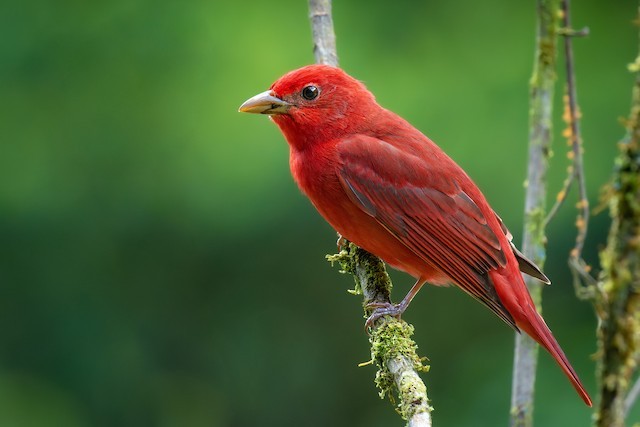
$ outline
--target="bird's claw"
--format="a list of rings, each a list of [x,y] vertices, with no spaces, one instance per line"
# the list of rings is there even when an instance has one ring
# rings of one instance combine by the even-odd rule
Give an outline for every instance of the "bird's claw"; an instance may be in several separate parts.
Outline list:
[[[347,239],[345,239],[342,235],[338,234],[338,239],[336,243],[339,250],[342,250],[348,243]]]
[[[373,309],[372,313],[367,319],[364,326],[365,327],[365,331],[369,332],[372,327],[377,320],[387,315],[399,319],[404,311],[405,307],[402,306],[402,304],[394,304],[387,302],[373,302],[366,305],[365,309]]]

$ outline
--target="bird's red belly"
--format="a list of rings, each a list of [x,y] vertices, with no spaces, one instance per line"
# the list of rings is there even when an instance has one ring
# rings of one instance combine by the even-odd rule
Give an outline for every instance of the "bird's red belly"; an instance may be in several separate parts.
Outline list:
[[[345,238],[371,253],[379,257],[392,267],[405,272],[416,278],[437,285],[444,285],[452,282],[449,278],[413,252],[383,226],[372,217],[363,211],[350,200],[343,191],[334,193],[330,199],[331,203],[321,203],[326,197],[316,198],[309,194],[310,198],[317,209],[332,227]]]

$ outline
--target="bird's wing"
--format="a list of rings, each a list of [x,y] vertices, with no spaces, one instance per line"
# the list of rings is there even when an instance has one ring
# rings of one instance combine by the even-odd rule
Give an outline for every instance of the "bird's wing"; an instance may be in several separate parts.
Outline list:
[[[453,178],[446,176],[447,167],[458,167],[449,159],[435,159],[430,164],[418,157],[377,138],[361,135],[357,135],[341,142],[337,146],[340,160],[338,170],[341,183],[352,201],[381,224],[403,244],[422,259],[445,274],[466,292],[487,306],[508,324],[517,329],[514,321],[499,299],[487,272],[506,265],[507,259],[499,239],[489,225],[481,210]]]
[[[512,240],[513,236],[506,227],[500,217],[496,214],[495,214],[500,224],[502,230],[510,243],[513,252],[518,262],[520,271],[528,275],[537,279],[546,284],[552,284],[549,279],[534,262],[528,259],[515,245]]]

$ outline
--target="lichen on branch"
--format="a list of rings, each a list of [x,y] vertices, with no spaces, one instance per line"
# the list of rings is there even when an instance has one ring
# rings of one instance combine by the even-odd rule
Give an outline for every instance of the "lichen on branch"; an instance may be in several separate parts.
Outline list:
[[[375,321],[369,337],[371,345],[371,361],[361,365],[367,365],[373,362],[378,369],[375,380],[381,398],[388,397],[393,403],[397,402],[396,409],[409,426],[431,426],[430,412],[434,409],[429,405],[426,386],[418,374],[429,370],[429,366],[424,364],[425,359],[418,356],[416,343],[412,339],[414,328],[403,320],[386,316]],[[390,302],[390,292],[392,285],[384,264],[381,260],[350,242],[340,238],[339,242],[340,252],[334,255],[328,255],[327,259],[332,263],[339,263],[342,272],[354,276],[355,288],[349,292],[363,296],[364,318],[372,314],[368,305],[373,302]]]
[[[640,359],[640,70],[633,65],[630,70],[636,73],[636,80],[633,88],[631,112],[626,122],[626,137],[618,144],[619,152],[615,162],[613,181],[607,191],[612,222],[606,247],[600,254],[602,271],[598,285],[594,287],[596,312],[600,321],[598,331],[598,372],[601,399],[595,419],[598,427],[623,427],[628,408],[633,403],[626,398]],[[640,63],[640,55],[633,64]]]
[[[394,402],[394,385],[398,396],[397,410],[403,419],[408,420],[416,413],[433,410],[427,400],[427,391],[426,387],[419,377],[417,372],[428,372],[430,366],[424,364],[424,359],[417,356],[417,346],[411,337],[414,330],[413,326],[399,319],[391,318],[387,316],[378,327],[373,330],[370,338],[372,355],[372,360],[378,368],[375,382],[380,391],[380,398],[387,396]]]

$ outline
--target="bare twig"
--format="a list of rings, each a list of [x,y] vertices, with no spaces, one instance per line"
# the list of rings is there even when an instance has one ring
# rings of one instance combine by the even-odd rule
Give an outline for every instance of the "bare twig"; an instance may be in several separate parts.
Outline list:
[[[555,203],[549,211],[545,220],[545,228],[557,213],[566,200],[570,190],[577,176],[576,170],[572,161],[572,165],[568,167],[568,174],[563,184],[562,189],[558,192]],[[590,33],[587,27],[576,31],[569,27],[568,5],[563,2],[563,9],[564,27],[557,30],[557,33],[565,37],[565,50],[567,49],[566,40],[571,37],[585,37]],[[567,69],[573,70],[573,58],[570,43],[567,50],[571,55],[570,61],[567,59]],[[575,160],[575,145],[572,138],[568,141],[572,149],[570,157]],[[571,120],[571,115],[567,113],[564,120],[568,123],[574,123]],[[574,101],[575,99],[575,86],[573,83],[575,77],[571,73],[571,84],[567,84],[574,87]],[[567,131],[568,135],[575,135],[572,128]]]
[[[398,401],[397,410],[410,427],[432,427],[430,413],[432,409],[428,402],[427,389],[418,373],[429,369],[416,354],[417,346],[411,338],[413,327],[405,322],[388,316],[375,322],[370,336],[372,360],[377,366],[376,383],[383,398],[386,394],[393,402],[393,389],[397,391]],[[391,302],[390,296],[391,282],[386,272],[384,264],[380,259],[341,238],[339,242],[340,253],[327,258],[332,262],[340,262],[342,270],[352,274],[356,282],[356,289],[364,295],[363,303],[367,316],[367,305],[372,302]],[[316,63],[337,66],[338,62],[331,10],[331,0],[309,0],[309,8]]]
[[[580,36],[588,34],[588,29],[576,31],[571,28],[570,5],[570,0],[561,0],[563,30],[559,33],[564,36],[564,41],[566,72],[566,91],[564,120],[567,124],[567,128],[564,133],[571,146],[570,156],[572,160],[572,175],[578,186],[578,215],[576,220],[577,234],[574,246],[570,253],[569,260],[576,292],[581,297],[589,297],[593,294],[590,290],[595,281],[589,272],[590,268],[584,260],[582,254],[587,234],[590,212],[585,179],[583,157],[583,144],[580,129],[580,122],[581,114],[578,106],[572,43],[573,36]]]
[[[335,35],[331,10],[331,0],[309,0],[309,13],[312,29],[312,35],[314,46],[315,63],[337,66],[338,61]]]
[[[553,96],[556,77],[555,66],[557,53],[556,48],[557,15],[558,5],[557,0],[538,0],[537,5],[538,18],[536,40],[536,50],[533,73],[530,83],[529,150],[523,243],[523,253],[541,267],[546,257],[545,245],[546,241],[544,215],[546,195],[546,175],[552,135],[552,120]],[[535,377],[537,362],[538,344],[526,334],[516,334],[511,405],[510,426],[527,427],[532,426]],[[541,300],[541,284],[525,275],[526,284],[539,310]]]
[[[551,221],[555,216],[561,207],[567,199],[569,193],[573,183],[575,180],[575,174],[573,171],[573,167],[571,164],[568,168],[568,174],[563,183],[563,187],[557,194],[555,203],[549,211],[544,221],[545,229]]]

